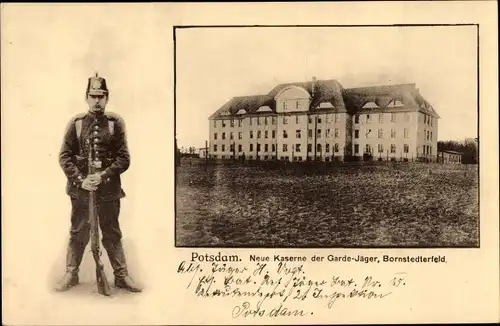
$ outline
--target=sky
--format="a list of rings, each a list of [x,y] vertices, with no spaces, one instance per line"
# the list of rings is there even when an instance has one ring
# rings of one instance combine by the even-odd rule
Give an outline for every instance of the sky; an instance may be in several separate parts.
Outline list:
[[[305,27],[271,28],[201,28],[176,30],[176,131],[179,147],[203,147],[208,139],[208,117],[234,96],[265,94],[279,83],[311,80],[313,76],[319,79],[336,79],[346,88],[384,84],[415,83],[421,94],[430,102],[441,117],[439,124],[438,140],[460,140],[477,136],[477,50],[476,28],[472,26],[447,27],[399,27],[309,28]]]

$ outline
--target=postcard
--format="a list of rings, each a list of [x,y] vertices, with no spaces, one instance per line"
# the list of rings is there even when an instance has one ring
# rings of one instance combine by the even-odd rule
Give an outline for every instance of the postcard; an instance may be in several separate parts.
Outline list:
[[[499,276],[497,16],[495,2],[442,2],[258,3],[112,4],[2,4],[2,12],[2,272],[3,323],[7,325],[216,325],[500,322]]]

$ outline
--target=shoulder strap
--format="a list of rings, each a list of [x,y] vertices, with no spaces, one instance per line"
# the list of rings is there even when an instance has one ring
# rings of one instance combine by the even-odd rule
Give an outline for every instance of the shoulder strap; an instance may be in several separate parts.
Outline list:
[[[75,125],[76,129],[77,139],[80,140],[80,138],[82,127],[82,120],[79,119],[75,121]]]
[[[108,128],[111,136],[113,136],[114,132],[114,121],[112,120],[108,120]]]

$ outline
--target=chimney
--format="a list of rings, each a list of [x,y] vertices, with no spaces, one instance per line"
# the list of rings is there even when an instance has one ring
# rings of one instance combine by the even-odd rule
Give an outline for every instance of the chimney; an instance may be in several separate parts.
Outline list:
[[[310,96],[314,97],[315,91],[316,77],[312,77],[312,95]]]

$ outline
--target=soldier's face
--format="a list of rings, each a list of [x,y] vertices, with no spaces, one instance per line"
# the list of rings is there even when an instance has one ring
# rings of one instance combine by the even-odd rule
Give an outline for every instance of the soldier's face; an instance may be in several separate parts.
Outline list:
[[[104,112],[107,102],[108,99],[106,95],[93,95],[89,94],[88,96],[87,94],[87,102],[89,106],[90,111],[96,113],[100,113]]]

